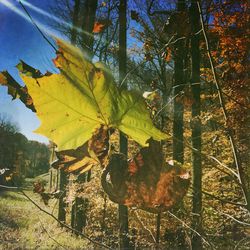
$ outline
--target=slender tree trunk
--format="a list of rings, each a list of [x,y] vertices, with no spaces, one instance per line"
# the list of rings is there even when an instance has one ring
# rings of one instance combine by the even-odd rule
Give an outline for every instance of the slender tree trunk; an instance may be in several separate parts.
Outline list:
[[[75,229],[80,232],[81,232],[86,225],[87,220],[86,213],[87,208],[88,204],[88,200],[77,197],[76,196],[74,203],[72,207],[71,214],[71,227]]]
[[[183,103],[178,99],[180,98],[175,98],[174,101],[174,111],[173,134],[173,159],[181,163],[185,162],[184,161],[184,156],[183,133],[183,116],[184,108]],[[174,73],[174,96],[176,96],[180,95],[183,89],[185,79],[184,72],[184,59],[185,55],[184,48],[185,43],[183,39],[176,42],[175,58]],[[185,11],[186,8],[185,1],[181,0],[178,0],[177,5],[177,11]]]
[[[98,0],[85,0],[83,5],[83,9],[82,16],[83,16],[82,31],[83,31],[81,35],[82,39],[82,43],[81,45],[84,53],[86,57],[90,60],[92,60],[93,54],[93,48],[94,38],[92,32],[94,25]],[[89,201],[86,199],[76,197],[74,203],[72,207],[71,218],[71,223],[72,227],[79,231],[81,231],[86,226],[87,216],[86,214]],[[79,26],[80,0],[75,0],[74,10],[73,17],[73,27],[71,37],[71,41],[74,45],[77,41],[77,37],[78,33],[76,28]],[[90,181],[91,171],[88,171],[88,173],[81,176],[81,178],[77,181],[81,182],[85,182]]]
[[[49,172],[50,174],[49,188],[50,192],[52,191],[52,183],[53,173],[51,168]]]
[[[156,219],[156,238],[155,236],[156,242],[156,249],[159,249],[160,238],[160,234],[161,220],[161,213],[158,213]]]
[[[71,40],[72,44],[76,44],[76,40],[78,35],[78,33],[77,29],[79,25],[78,24],[79,20],[80,6],[80,0],[75,0],[73,14],[73,18],[72,16],[73,22],[73,27],[71,33]]]
[[[126,51],[127,45],[127,36],[126,31],[127,33],[126,20],[127,0],[120,0],[119,11],[119,50],[118,54],[119,62],[119,82],[121,83],[125,76],[126,75],[127,65],[126,60],[127,62],[127,55]],[[126,206],[122,205],[118,205],[119,225],[119,245],[120,249],[129,249],[128,228],[128,209]],[[120,152],[126,155],[127,157],[128,149],[128,144],[127,139],[124,134],[120,133]],[[124,86],[124,88],[126,88],[126,84],[122,86]]]
[[[187,80],[184,72],[184,68],[186,60],[186,42],[187,38],[183,39],[177,40],[175,48],[174,69],[174,108],[173,113],[174,111],[173,124],[173,160],[178,162],[182,164],[184,163],[184,144],[183,140],[184,126],[184,106],[183,102],[180,97],[185,93],[182,93]],[[186,11],[186,0],[177,0],[177,12],[182,12]],[[176,238],[177,236],[178,245],[182,245],[182,240],[181,236],[177,232]],[[176,40],[184,35],[177,33]]]
[[[58,209],[58,219],[63,222],[67,221],[66,220],[66,204],[65,200],[66,196],[66,187],[68,183],[68,175],[62,170],[60,170],[59,177],[60,175],[59,186],[60,192],[61,192],[59,200]],[[71,31],[71,40],[72,44],[75,44],[76,43],[77,33],[77,29],[76,29],[79,16],[80,4],[80,0],[75,0],[74,10],[73,15],[73,27]],[[71,219],[72,221],[72,216]]]
[[[107,196],[108,195],[104,194],[104,201],[102,215],[101,230],[104,231],[105,231],[106,225],[105,218],[106,220],[107,212]]]
[[[85,0],[84,3],[82,15],[83,15],[82,31],[83,29],[82,38],[82,48],[86,56],[89,60],[92,60],[93,56],[94,56],[93,51],[94,38],[93,34],[93,30],[96,17],[96,13],[98,2],[98,0]]]
[[[61,171],[57,170],[56,175],[56,181],[55,190],[57,191],[59,187],[61,179],[60,181],[61,176],[60,178],[60,172]]]
[[[68,183],[68,177],[64,170],[58,170],[60,171],[59,176],[60,180],[59,181],[59,186],[60,194],[58,210],[58,220],[59,220],[65,223],[66,221],[66,204],[65,200],[66,196],[66,187]]]
[[[199,12],[198,7],[196,2],[192,2],[190,10],[190,18],[192,31],[191,44],[191,53],[192,67],[191,78],[193,99],[194,101],[192,107],[192,124],[191,122],[192,130],[192,145],[197,151],[192,153],[193,175],[193,208],[192,210],[193,214],[192,225],[194,229],[200,233],[202,233],[202,179],[201,144],[201,131],[200,110],[201,110],[200,103],[200,58],[199,39],[199,35],[195,35],[200,29],[200,25]],[[202,249],[202,239],[195,233],[192,238],[192,249],[197,250]]]

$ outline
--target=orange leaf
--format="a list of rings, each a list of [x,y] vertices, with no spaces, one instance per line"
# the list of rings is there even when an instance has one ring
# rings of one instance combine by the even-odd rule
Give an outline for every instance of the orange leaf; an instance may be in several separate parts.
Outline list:
[[[93,33],[98,33],[103,32],[110,24],[111,26],[111,21],[109,20],[99,20],[101,21],[96,21],[94,24]]]

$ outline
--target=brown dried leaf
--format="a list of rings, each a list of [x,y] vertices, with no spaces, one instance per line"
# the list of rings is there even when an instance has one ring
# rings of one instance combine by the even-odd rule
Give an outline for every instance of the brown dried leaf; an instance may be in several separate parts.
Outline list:
[[[184,196],[187,192],[190,180],[190,176],[188,172],[177,164],[171,165],[164,162],[162,156],[160,143],[152,140],[150,142],[150,146],[146,148],[142,148],[135,158],[129,161],[120,154],[114,154],[110,159],[109,165],[106,168],[102,177],[102,185],[111,200],[117,203],[129,206],[134,206],[155,213],[169,209],[178,203]],[[109,172],[111,183],[107,182],[106,177]]]
[[[15,99],[18,98],[24,103],[26,107],[30,109],[34,112],[36,111],[34,105],[33,106],[33,101],[30,95],[28,94],[27,89],[26,87],[22,87],[7,71],[4,71],[0,72],[0,85],[6,86],[8,89],[8,94],[12,96],[14,100]]]

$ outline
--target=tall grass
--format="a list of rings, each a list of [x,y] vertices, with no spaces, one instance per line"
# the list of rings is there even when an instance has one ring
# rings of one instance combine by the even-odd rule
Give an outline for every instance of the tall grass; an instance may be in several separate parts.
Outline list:
[[[16,192],[8,192],[0,192],[0,249],[8,250],[21,249],[91,249],[91,247],[86,240],[75,236],[61,228],[56,221],[55,221],[50,217],[42,212],[32,204],[24,197],[20,194]],[[44,205],[38,196],[31,191],[27,191],[27,194],[42,207],[44,207]],[[54,205],[52,200],[49,207],[46,207],[47,210],[51,211]],[[57,210],[54,210],[54,214],[56,214]]]

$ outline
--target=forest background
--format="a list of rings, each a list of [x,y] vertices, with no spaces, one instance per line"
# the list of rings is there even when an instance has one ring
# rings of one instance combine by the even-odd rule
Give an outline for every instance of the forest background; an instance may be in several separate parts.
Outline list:
[[[72,167],[63,162],[52,165],[47,183],[41,180],[34,183],[34,191],[40,194],[45,202],[58,204],[56,220],[79,236],[90,238],[93,244],[99,244],[113,248],[118,246],[122,249],[132,248],[193,249],[209,248],[238,249],[248,249],[249,237],[250,184],[249,179],[249,111],[248,48],[249,18],[247,1],[118,1],[65,1],[54,2],[49,15],[53,15],[53,22],[49,23],[61,36],[80,48],[88,60],[101,61],[108,65],[120,89],[135,90],[145,97],[152,120],[157,128],[169,135],[167,140],[163,141],[159,157],[163,157],[168,164],[181,164],[191,175],[191,184],[187,194],[181,202],[167,211],[157,211],[155,215],[134,208],[140,205],[138,199],[128,208],[123,200],[118,206],[108,199],[118,195],[113,187],[112,194],[105,194],[100,184],[102,172],[99,166],[90,170],[90,163]],[[49,159],[54,160],[54,143],[48,146],[35,142],[30,142],[18,132],[18,127],[1,114],[1,153],[2,187],[10,185],[14,186],[21,185],[23,179],[37,176],[49,170]],[[120,152],[135,160],[138,169],[144,167],[140,177],[144,179],[148,170],[151,175],[157,160],[143,158],[142,162],[138,162],[138,152],[143,152],[138,144],[116,130],[109,142],[114,152]],[[24,88],[5,71],[0,74],[0,82],[13,98],[19,98],[31,110],[36,111]],[[90,141],[90,148],[103,157],[98,147],[106,139],[93,137]],[[38,73],[22,61],[17,67],[21,73]],[[29,18],[29,8],[34,11],[34,6],[24,1],[20,7]],[[34,28],[45,36],[46,31],[30,18],[34,23]],[[57,45],[46,35],[51,48]],[[118,186],[128,180],[119,179],[119,173],[117,177]],[[168,198],[175,200],[175,195],[168,192]],[[177,185],[183,187],[182,181]],[[143,205],[148,208],[149,202]]]

